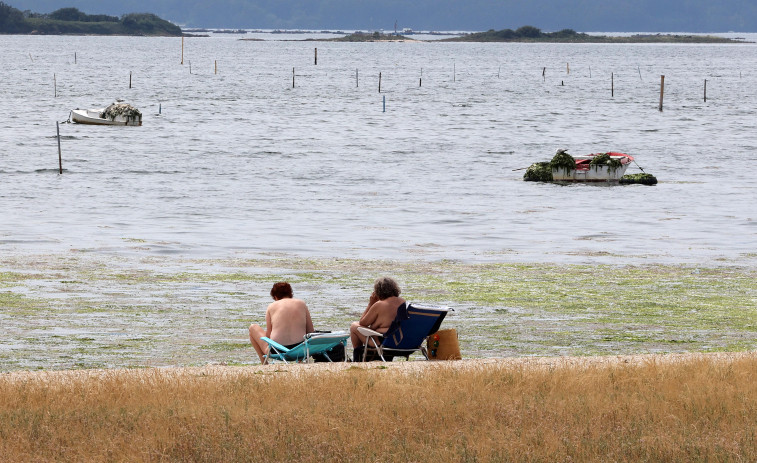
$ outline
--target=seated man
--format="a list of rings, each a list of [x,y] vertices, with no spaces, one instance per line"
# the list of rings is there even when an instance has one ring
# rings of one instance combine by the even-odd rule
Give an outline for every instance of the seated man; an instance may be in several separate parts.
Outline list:
[[[359,333],[357,329],[360,326],[366,327],[381,333],[385,334],[390,327],[396,316],[397,310],[405,301],[404,299],[399,297],[401,291],[397,283],[392,279],[387,277],[383,277],[376,280],[374,286],[374,290],[370,297],[368,306],[358,322],[353,322],[350,327],[350,335],[353,348],[356,352],[360,352],[365,342],[366,337]]]
[[[266,310],[266,330],[256,324],[249,325],[249,336],[252,345],[255,349],[262,363],[266,363],[264,356],[268,353],[269,344],[260,339],[265,336],[288,348],[292,348],[303,341],[304,335],[314,331],[310,313],[304,301],[294,298],[291,286],[286,282],[274,283],[270,293],[275,302],[271,303]]]

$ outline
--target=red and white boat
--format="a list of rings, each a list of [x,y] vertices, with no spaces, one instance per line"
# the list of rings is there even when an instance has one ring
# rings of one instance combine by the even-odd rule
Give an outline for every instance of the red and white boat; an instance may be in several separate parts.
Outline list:
[[[581,156],[574,156],[575,162],[575,168],[571,169],[563,167],[552,168],[553,181],[580,182],[618,182],[624,174],[630,163],[634,161],[633,157],[624,153],[614,152],[608,152],[606,153],[598,153]],[[609,156],[609,161],[601,164],[592,164],[592,162],[597,156],[605,155]]]

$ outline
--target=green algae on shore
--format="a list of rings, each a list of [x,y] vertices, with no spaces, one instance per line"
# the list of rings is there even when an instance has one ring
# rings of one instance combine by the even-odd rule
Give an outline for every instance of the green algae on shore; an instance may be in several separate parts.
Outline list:
[[[451,261],[379,261],[344,259],[190,259],[113,257],[75,254],[5,258],[0,262],[0,314],[8,334],[0,343],[0,370],[202,365],[210,363],[253,364],[255,356],[247,345],[247,325],[262,322],[271,282],[288,279],[293,285],[296,295],[309,303],[317,329],[345,329],[363,312],[373,280],[382,274],[397,278],[408,300],[452,306],[455,310],[443,324],[458,331],[463,357],[594,355],[681,352],[737,351],[757,349],[757,270],[751,267],[699,267],[683,265],[575,265],[488,263],[470,264]]]

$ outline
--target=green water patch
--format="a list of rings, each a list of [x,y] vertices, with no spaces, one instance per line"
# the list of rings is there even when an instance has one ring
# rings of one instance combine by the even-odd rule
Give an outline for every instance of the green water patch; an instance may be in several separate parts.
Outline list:
[[[250,345],[249,341],[245,343],[246,342],[240,342],[221,341],[217,342],[213,342],[213,343],[201,346],[202,349],[218,352],[230,351],[234,351],[242,349],[246,350],[250,350]]]
[[[658,352],[694,352],[756,349],[757,345],[757,272],[753,267],[703,267],[676,265],[576,265],[489,263],[472,264],[449,260],[415,261],[339,259],[235,259],[109,258],[76,255],[72,257],[44,256],[0,261],[7,270],[1,280],[7,290],[0,291],[0,317],[8,334],[0,343],[0,371],[43,368],[72,368],[83,365],[142,366],[223,364],[254,364],[258,360],[249,344],[247,329],[250,323],[263,323],[272,282],[286,280],[291,282],[296,295],[308,303],[316,329],[344,330],[364,312],[375,278],[386,275],[397,279],[407,300],[453,307],[441,328],[457,329],[463,357],[487,357],[549,355],[604,355]]]

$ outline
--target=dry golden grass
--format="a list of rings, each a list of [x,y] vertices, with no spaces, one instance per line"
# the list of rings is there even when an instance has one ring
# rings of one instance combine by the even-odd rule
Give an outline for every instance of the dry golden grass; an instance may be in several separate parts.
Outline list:
[[[476,461],[757,461],[757,354],[740,354],[575,358],[505,359],[496,361],[428,362],[393,363],[384,368],[378,364],[300,365],[232,368],[119,370],[13,373],[0,376],[0,453],[5,461],[416,461],[421,462]]]

